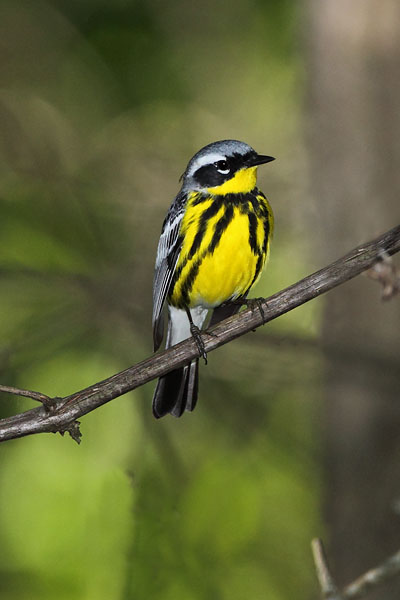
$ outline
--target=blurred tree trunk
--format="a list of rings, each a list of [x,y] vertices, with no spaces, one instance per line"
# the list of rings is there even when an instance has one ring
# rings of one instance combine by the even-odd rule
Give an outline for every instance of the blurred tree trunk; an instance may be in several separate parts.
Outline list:
[[[308,107],[311,156],[311,182],[318,207],[318,253],[323,248],[327,262],[357,244],[400,222],[400,0],[308,0],[308,20],[306,29],[308,52]],[[324,315],[323,340],[327,358],[325,401],[326,478],[327,488],[325,506],[330,538],[330,556],[340,584],[346,583],[400,547],[400,304],[398,298],[388,303],[381,302],[377,285],[366,278],[359,279],[328,294]],[[400,581],[395,581],[383,592],[386,600],[400,597]],[[381,591],[374,598],[383,597]]]

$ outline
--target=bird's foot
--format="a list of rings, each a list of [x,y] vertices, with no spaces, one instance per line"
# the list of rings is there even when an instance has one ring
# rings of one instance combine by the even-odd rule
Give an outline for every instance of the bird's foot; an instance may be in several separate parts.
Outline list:
[[[263,309],[263,304],[266,300],[262,297],[257,297],[259,298],[248,299],[247,301],[247,305],[254,313],[254,310],[258,309],[260,313],[262,320],[262,321],[264,325],[266,321],[264,307]]]
[[[207,354],[205,349],[205,345],[201,335],[201,331],[192,321],[190,324],[190,330],[193,337],[197,346],[200,356],[204,359],[205,363],[206,365],[207,363]]]
[[[256,298],[250,298],[252,299],[244,298],[238,298],[229,302],[237,305],[249,307],[254,313],[254,310],[258,309],[260,313],[262,319],[263,325],[266,322],[265,313],[263,305],[265,302],[265,298],[261,297]]]

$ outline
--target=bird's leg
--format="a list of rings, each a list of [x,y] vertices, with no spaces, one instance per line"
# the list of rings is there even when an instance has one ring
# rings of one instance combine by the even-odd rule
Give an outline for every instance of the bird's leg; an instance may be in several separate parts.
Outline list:
[[[201,331],[198,326],[194,324],[190,310],[187,306],[185,309],[190,323],[190,330],[193,337],[195,341],[200,355],[204,360],[207,365],[207,354],[205,348],[204,342],[201,335]]]
[[[233,304],[241,306],[245,306],[249,308],[253,311],[257,308],[259,311],[264,325],[266,321],[263,305],[264,301],[265,303],[265,298],[261,297],[253,298],[249,299],[243,296],[236,299],[230,301],[226,304]]]
[[[262,297],[256,297],[258,298],[247,299],[249,300],[245,301],[247,306],[253,311],[254,311],[257,307],[259,311],[264,325],[266,321],[265,314],[263,306],[263,302],[266,300]]]

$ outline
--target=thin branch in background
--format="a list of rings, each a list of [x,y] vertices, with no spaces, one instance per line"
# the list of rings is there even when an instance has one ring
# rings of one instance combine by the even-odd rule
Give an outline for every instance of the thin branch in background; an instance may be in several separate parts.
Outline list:
[[[359,598],[366,595],[370,590],[400,574],[400,551],[388,558],[379,566],[368,571],[346,587],[344,590],[343,595],[344,600]]]
[[[400,551],[385,560],[381,565],[366,572],[346,587],[340,592],[331,575],[322,541],[316,538],[312,540],[311,545],[317,576],[321,590],[321,597],[325,600],[351,600],[366,596],[368,592],[381,584],[390,580],[400,574]]]
[[[79,437],[77,419],[110,401],[190,362],[199,355],[197,346],[192,337],[173,347],[150,357],[125,370],[91,386],[62,399],[54,398],[54,409],[50,412],[43,407],[32,409],[23,413],[0,420],[0,442],[41,432],[73,432],[72,436],[75,440]],[[400,251],[400,225],[375,239],[356,248],[343,257],[287,288],[262,301],[262,316],[261,311],[250,308],[221,322],[210,331],[201,333],[207,353],[243,335],[346,282],[372,267],[379,259],[383,252],[390,256]],[[40,399],[47,398],[45,394],[40,394]]]
[[[323,600],[343,600],[343,598],[340,594],[332,576],[328,565],[326,556],[322,542],[319,538],[314,538],[311,543],[312,550],[317,576],[321,590]]]

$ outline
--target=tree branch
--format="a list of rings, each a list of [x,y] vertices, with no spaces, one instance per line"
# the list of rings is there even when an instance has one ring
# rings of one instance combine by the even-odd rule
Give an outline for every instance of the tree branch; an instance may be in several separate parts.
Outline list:
[[[338,589],[331,574],[322,542],[319,538],[314,538],[311,543],[312,550],[317,576],[321,590],[323,600],[343,600],[343,597],[339,593]]]
[[[48,396],[39,392],[32,391],[18,388],[10,386],[0,385],[0,392],[6,393],[19,396],[26,397],[30,398],[41,403],[50,410],[54,400]]]
[[[96,384],[62,399],[54,397],[51,407],[47,406],[32,409],[20,414],[0,420],[0,441],[7,440],[41,432],[70,432],[77,441],[79,438],[76,420],[109,401],[141,386],[189,362],[198,356],[198,351],[195,341],[191,338],[171,348],[148,358],[135,365]],[[345,256],[278,293],[264,300],[261,304],[263,315],[259,309],[250,308],[220,323],[212,329],[212,335],[206,332],[202,333],[206,351],[209,352],[266,323],[345,282],[370,268],[384,256],[391,256],[400,250],[400,225],[377,238],[356,248]],[[36,393],[42,398],[48,398],[43,394]]]
[[[385,560],[382,564],[375,568],[368,571],[346,587],[343,592],[343,599],[348,600],[361,597],[367,594],[370,589],[372,589],[382,583],[387,581],[400,574],[400,551]]]
[[[329,569],[326,556],[321,539],[315,538],[311,543],[314,561],[318,579],[321,590],[321,595],[324,600],[351,600],[365,596],[370,590],[400,574],[400,551],[389,557],[379,566],[366,572],[349,585],[344,588],[342,592],[339,591],[333,579]]]

